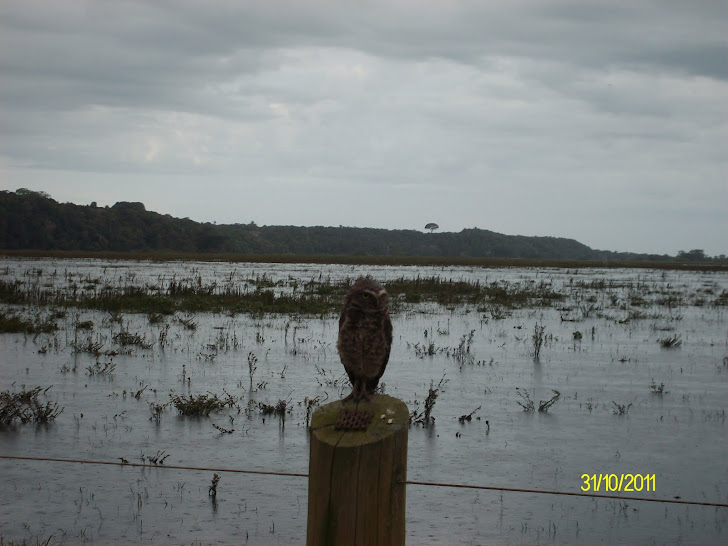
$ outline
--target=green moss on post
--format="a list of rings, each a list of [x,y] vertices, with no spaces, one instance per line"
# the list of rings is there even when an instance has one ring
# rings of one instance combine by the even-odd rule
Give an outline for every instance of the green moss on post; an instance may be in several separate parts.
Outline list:
[[[408,426],[409,416],[407,406],[400,400],[384,395],[373,395],[371,402],[350,403],[344,404],[338,401],[323,406],[315,412],[312,419],[310,451],[307,545],[405,545],[405,492]],[[365,431],[335,430],[335,424],[342,407],[371,412],[374,416]]]

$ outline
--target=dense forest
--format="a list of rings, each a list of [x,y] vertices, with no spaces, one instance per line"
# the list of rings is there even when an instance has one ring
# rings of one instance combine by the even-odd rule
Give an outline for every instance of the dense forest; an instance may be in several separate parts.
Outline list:
[[[343,227],[258,226],[254,224],[213,225],[147,211],[141,202],[119,202],[110,207],[86,206],[57,202],[44,192],[20,189],[15,192],[0,191],[0,248],[4,250],[44,250],[140,252],[361,255],[584,260],[713,261],[700,250],[682,252],[676,257],[614,252],[594,250],[572,239],[549,237],[512,236],[479,229],[465,229],[458,233],[425,233],[414,230],[395,230]]]

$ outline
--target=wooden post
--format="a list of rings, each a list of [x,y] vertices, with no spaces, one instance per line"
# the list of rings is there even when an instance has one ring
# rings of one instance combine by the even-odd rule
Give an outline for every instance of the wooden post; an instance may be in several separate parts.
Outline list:
[[[349,403],[333,402],[319,408],[312,417],[310,447],[307,546],[330,545],[405,545],[405,506],[407,445],[409,418],[407,406],[398,399],[383,395],[373,395],[371,402]],[[372,413],[371,420],[365,430],[338,430],[335,425],[343,408]]]

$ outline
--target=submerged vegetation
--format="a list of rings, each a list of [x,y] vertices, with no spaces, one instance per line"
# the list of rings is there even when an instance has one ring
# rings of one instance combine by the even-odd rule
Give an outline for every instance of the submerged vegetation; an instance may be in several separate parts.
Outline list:
[[[437,399],[447,381],[444,374],[435,387],[434,381],[431,381],[427,396],[424,402],[424,410],[420,412],[417,407],[410,413],[409,420],[410,424],[421,425],[426,428],[435,424],[435,418],[431,415]]]
[[[516,400],[516,404],[520,405],[525,412],[534,412],[536,408],[534,402],[527,391],[516,387],[516,393],[521,399],[521,401]],[[553,395],[550,399],[544,401],[544,400],[539,401],[538,412],[546,413],[561,397],[561,393],[557,389],[552,389]]]
[[[155,285],[138,286],[131,279],[128,284],[116,285],[105,284],[106,278],[83,279],[93,286],[93,290],[79,290],[77,279],[66,279],[66,289],[60,289],[53,283],[42,283],[35,279],[9,281],[0,279],[0,302],[19,305],[38,305],[103,310],[112,313],[126,312],[143,313],[150,317],[150,323],[160,323],[163,316],[181,312],[193,313],[197,312],[264,313],[321,315],[339,312],[342,301],[354,279],[333,280],[323,277],[302,283],[295,280],[273,282],[264,275],[252,279],[234,280],[221,285],[215,281],[205,283],[201,276],[173,280]],[[430,302],[446,306],[461,305],[495,306],[507,308],[538,307],[549,306],[565,297],[556,292],[548,282],[522,285],[501,281],[487,283],[465,280],[451,281],[437,277],[418,277],[413,279],[401,277],[384,283],[389,294],[392,306]],[[4,331],[23,331],[34,332],[41,328],[55,328],[50,322],[19,323],[15,317],[2,315],[0,324],[9,323]],[[123,344],[144,345],[147,341],[121,335]],[[177,318],[191,330],[197,326],[192,319]],[[77,329],[91,329],[93,324],[84,324]]]
[[[658,339],[658,342],[662,348],[668,349],[680,347],[682,344],[682,340],[678,334],[674,334],[671,336],[669,336]]]
[[[342,267],[246,265],[215,263],[137,264],[133,262],[10,260],[0,265],[0,311],[13,333],[0,337],[17,364],[0,369],[12,382],[53,383],[66,410],[55,427],[9,429],[7,436],[20,438],[29,431],[55,442],[54,434],[92,444],[95,458],[139,459],[154,465],[187,464],[196,457],[212,469],[222,460],[226,467],[277,469],[290,461],[294,472],[301,459],[285,456],[302,445],[315,408],[351,392],[336,350],[337,314],[354,275],[370,273],[383,281],[389,291],[394,329],[391,359],[379,391],[405,400],[410,410],[413,465],[446,475],[450,461],[481,461],[484,452],[495,465],[517,454],[543,479],[552,460],[569,473],[597,452],[584,433],[604,425],[640,434],[647,427],[686,423],[705,427],[708,434],[721,434],[725,422],[724,383],[728,360],[723,348],[727,277],[722,273],[700,273],[583,270],[373,269]],[[131,481],[129,521],[150,521],[154,494],[146,494],[147,481]],[[168,498],[172,484],[167,480],[157,508],[176,517],[189,509],[183,481],[173,488],[178,499]],[[49,422],[62,411],[37,387],[36,419],[30,406],[25,406],[27,422]],[[209,494],[214,504],[219,478],[207,476],[194,481],[195,496]],[[235,512],[243,523],[254,510],[251,492]],[[657,437],[680,454],[680,442],[664,428]],[[104,514],[113,513],[115,498],[98,501]],[[519,477],[504,467],[503,480],[520,486]],[[451,457],[453,431],[457,439],[457,457]],[[580,440],[584,448],[577,452],[567,448]],[[683,340],[690,354],[675,349]],[[555,454],[544,459],[542,444]],[[100,484],[96,498],[109,494]],[[155,472],[148,479],[170,480]],[[19,407],[20,395],[7,408]],[[120,479],[131,480],[129,468]],[[190,532],[185,522],[178,533]]]
[[[9,426],[18,423],[24,424],[28,423],[45,424],[53,421],[62,413],[64,408],[60,407],[57,403],[49,401],[42,402],[38,399],[40,395],[46,396],[52,386],[44,389],[39,386],[29,390],[23,384],[19,392],[4,391],[0,393],[0,425]]]
[[[233,407],[239,400],[225,391],[223,397],[210,393],[195,395],[188,395],[170,394],[171,400],[180,415],[197,417],[204,416],[208,416],[210,413],[219,411],[227,407]],[[158,420],[159,409],[155,407],[152,410],[153,414],[157,412],[156,420]]]
[[[545,337],[545,326],[538,324],[534,325],[534,332],[531,337],[533,345],[532,351],[532,355],[535,362],[538,362],[540,359],[540,355],[541,349],[544,343]]]
[[[43,317],[39,313],[32,319],[23,318],[16,314],[8,313],[0,310],[0,333],[23,333],[30,334],[51,333],[57,330],[57,325],[52,316]]]

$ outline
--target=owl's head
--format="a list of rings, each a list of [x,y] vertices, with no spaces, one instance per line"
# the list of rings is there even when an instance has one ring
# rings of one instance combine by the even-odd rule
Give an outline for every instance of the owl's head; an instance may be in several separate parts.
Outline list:
[[[347,296],[347,304],[360,309],[365,312],[374,312],[386,310],[388,305],[388,296],[386,290],[377,282],[371,279],[364,278],[357,281],[352,287]]]

